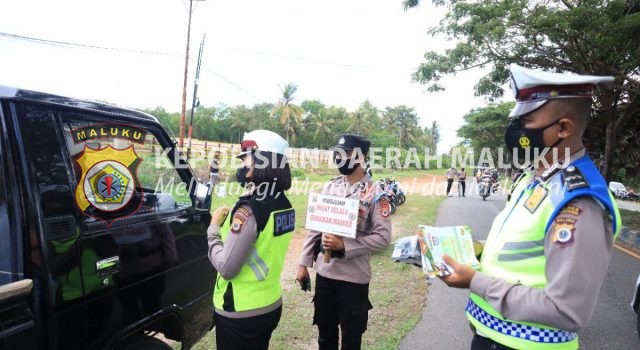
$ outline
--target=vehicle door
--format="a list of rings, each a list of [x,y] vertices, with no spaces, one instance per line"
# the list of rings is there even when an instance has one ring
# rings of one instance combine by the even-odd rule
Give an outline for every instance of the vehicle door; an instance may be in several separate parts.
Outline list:
[[[153,123],[139,123],[68,111],[60,114],[61,130],[66,146],[66,156],[73,173],[72,179],[80,234],[81,268],[86,305],[89,348],[100,347],[115,334],[170,312],[180,313],[181,323],[190,327],[193,334],[204,333],[211,325],[211,296],[215,275],[207,257],[206,231],[211,218],[208,211],[196,210],[194,206],[194,191],[197,181],[185,162],[181,162],[172,142],[158,125]]]
[[[47,327],[50,349],[101,348],[119,334],[155,316],[168,312],[177,312],[185,324],[210,309],[210,296],[215,274],[207,259],[206,228],[210,220],[208,211],[195,210],[188,187],[193,181],[190,169],[176,169],[174,162],[175,155],[169,139],[156,123],[90,110],[27,101],[16,102],[13,108],[18,121],[17,136],[24,145],[23,164],[33,196],[30,200],[37,220],[43,258],[40,267],[46,277],[48,310]]]
[[[5,119],[6,113],[0,110],[0,266],[0,349],[4,350],[15,349],[37,349],[37,334],[35,313],[33,309],[38,306],[34,302],[33,280],[24,272],[24,257],[23,232],[21,224],[20,199],[20,194],[13,169],[7,126]]]

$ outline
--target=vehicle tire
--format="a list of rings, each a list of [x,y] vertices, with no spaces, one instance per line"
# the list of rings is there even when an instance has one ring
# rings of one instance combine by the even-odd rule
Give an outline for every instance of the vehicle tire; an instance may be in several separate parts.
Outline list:
[[[405,203],[406,199],[405,195],[404,194],[400,194],[400,196],[399,194],[397,198],[398,204],[399,205],[401,205]]]
[[[172,348],[167,344],[159,339],[143,334],[137,334],[128,337],[117,346],[117,350],[172,350]]]
[[[397,206],[394,200],[391,200],[390,202],[391,210],[391,214],[394,214],[396,212]]]

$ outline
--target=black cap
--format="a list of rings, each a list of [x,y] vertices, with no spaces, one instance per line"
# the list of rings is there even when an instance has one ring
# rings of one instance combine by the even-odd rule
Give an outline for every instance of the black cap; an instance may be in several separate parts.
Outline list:
[[[340,138],[337,145],[329,149],[335,151],[341,149],[345,151],[351,151],[355,149],[359,148],[363,154],[367,155],[371,144],[371,142],[365,138],[361,136],[350,134],[343,134]]]

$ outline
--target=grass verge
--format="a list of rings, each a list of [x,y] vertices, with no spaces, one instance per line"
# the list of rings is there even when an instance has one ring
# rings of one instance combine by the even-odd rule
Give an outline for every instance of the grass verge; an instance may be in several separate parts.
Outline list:
[[[623,225],[633,230],[640,230],[640,212],[633,211],[622,209],[620,209],[620,213],[622,218],[622,221]]]

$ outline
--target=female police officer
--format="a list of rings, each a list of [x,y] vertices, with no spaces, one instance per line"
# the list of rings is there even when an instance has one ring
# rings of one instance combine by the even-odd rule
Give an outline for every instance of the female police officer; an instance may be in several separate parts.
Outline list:
[[[242,150],[238,157],[242,159],[242,167],[237,170],[236,179],[246,190],[228,216],[228,208],[220,208],[213,213],[211,224],[208,230],[209,259],[218,272],[213,298],[215,310],[217,349],[267,349],[271,335],[280,320],[282,308],[280,277],[295,221],[295,212],[283,191],[291,187],[290,169],[285,156],[288,143],[273,131],[256,130],[245,134],[241,146]]]
[[[346,238],[317,231],[309,230],[302,249],[296,279],[305,288],[309,278],[308,267],[316,267],[316,286],[314,300],[314,316],[313,323],[318,326],[318,345],[320,350],[338,348],[338,342],[341,337],[343,350],[361,349],[362,335],[367,330],[368,312],[372,307],[368,297],[370,280],[372,275],[370,263],[371,254],[387,247],[391,239],[390,201],[384,192],[373,183],[365,171],[364,164],[371,142],[360,136],[344,134],[333,149],[340,174],[324,185],[321,194],[359,200],[356,238]],[[335,258],[325,260],[325,253],[327,249],[334,251]]]

